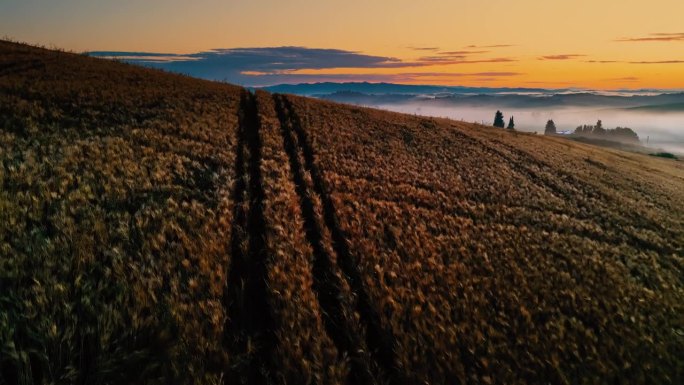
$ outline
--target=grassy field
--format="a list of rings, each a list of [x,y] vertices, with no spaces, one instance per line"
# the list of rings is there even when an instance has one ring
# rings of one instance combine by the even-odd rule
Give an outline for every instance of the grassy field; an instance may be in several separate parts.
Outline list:
[[[453,121],[411,116],[241,88],[77,55],[0,41],[0,384],[122,384],[126,383],[269,384],[443,384],[584,383],[677,384],[684,383],[684,162]]]

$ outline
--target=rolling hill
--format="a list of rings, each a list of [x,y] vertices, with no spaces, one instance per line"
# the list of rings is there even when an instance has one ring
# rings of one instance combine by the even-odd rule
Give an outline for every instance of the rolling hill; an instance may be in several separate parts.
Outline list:
[[[671,112],[684,111],[684,103],[671,103],[667,104],[662,104],[642,106],[629,108],[629,110],[638,111],[661,112]]]
[[[0,41],[0,383],[350,384],[683,383],[684,367],[684,165],[680,162],[449,120],[418,117],[236,87],[90,57]]]

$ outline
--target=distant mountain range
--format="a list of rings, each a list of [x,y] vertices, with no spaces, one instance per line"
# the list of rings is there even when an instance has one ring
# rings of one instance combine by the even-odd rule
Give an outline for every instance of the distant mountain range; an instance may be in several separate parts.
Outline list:
[[[418,85],[405,85],[401,84],[356,82],[348,83],[328,83],[287,84],[265,87],[270,92],[293,94],[316,97],[345,103],[374,106],[389,104],[415,103],[417,101],[426,102],[434,106],[484,106],[524,108],[541,108],[570,106],[575,107],[625,109],[641,109],[645,111],[674,112],[684,111],[684,91],[652,90],[622,90],[608,91],[577,89],[509,88]]]
[[[427,94],[431,95],[442,94],[463,94],[482,93],[486,94],[495,93],[546,93],[555,91],[538,88],[496,88],[453,86],[423,85],[411,85],[388,83],[348,82],[344,83],[326,82],[319,83],[283,84],[273,86],[265,87],[268,91],[280,93],[286,93],[310,96],[320,94],[331,94],[341,92],[352,92],[377,95],[380,94],[397,94],[412,95]]]

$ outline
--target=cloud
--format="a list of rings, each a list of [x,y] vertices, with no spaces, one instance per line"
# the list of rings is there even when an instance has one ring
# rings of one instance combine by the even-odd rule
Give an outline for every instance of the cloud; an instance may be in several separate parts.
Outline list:
[[[420,47],[411,46],[407,47],[407,48],[418,51],[438,51],[439,49],[439,47]]]
[[[524,73],[514,72],[481,72],[473,74],[469,74],[467,75],[476,76],[481,76],[496,77],[500,77],[515,76],[524,75]]]
[[[286,47],[246,48],[217,49],[191,54],[166,54],[143,52],[116,52],[106,51],[90,52],[89,55],[106,58],[112,58],[186,74],[197,77],[214,80],[222,80],[239,84],[247,84],[255,77],[249,72],[276,75],[284,75],[298,70],[307,69],[311,70],[337,68],[396,68],[407,67],[413,65],[396,58],[381,56],[368,55],[356,52],[336,49],[320,49],[290,46]]]
[[[497,58],[485,59],[467,60],[457,61],[450,64],[463,64],[484,63],[497,63],[512,62],[516,62],[517,60],[518,59],[504,57],[501,57]]]
[[[459,64],[465,61],[468,56],[480,54],[489,52],[487,51],[460,50],[462,51],[449,51],[439,52],[435,55],[428,56],[424,56],[417,59],[416,65],[418,66],[428,64]]]
[[[110,51],[94,51],[88,53],[89,55],[104,58],[121,60],[126,61],[156,62],[189,61],[196,60],[200,58],[189,55],[182,55],[167,53],[130,52]]]
[[[625,61],[603,60],[590,60],[584,62],[588,63],[592,63],[605,64],[610,63],[633,64],[684,64],[684,60],[673,59],[675,60],[667,60],[645,61]]]
[[[647,36],[643,37],[629,38],[622,38],[616,39],[613,41],[622,42],[661,42],[680,41],[684,41],[684,33],[652,33]]]
[[[490,52],[491,51],[481,50],[476,51],[470,50],[463,50],[461,51],[449,51],[439,52],[440,55],[466,55],[481,54]]]
[[[557,54],[559,55],[554,55],[542,56],[537,59],[540,60],[571,60],[579,57],[583,57],[587,55],[579,54]]]
[[[461,73],[428,72],[423,72],[403,73],[395,75],[388,75],[391,76],[396,76],[416,78],[425,77],[450,77],[448,78],[457,77],[504,77],[517,76],[524,75],[524,73],[516,72],[495,72],[490,72]]]
[[[427,63],[444,64],[449,64],[453,62],[458,62],[463,61],[466,57],[466,55],[457,55],[459,54],[451,55],[444,55],[440,53],[438,56],[424,56],[419,58],[416,63],[419,65]]]
[[[632,82],[640,80],[638,77],[635,77],[631,76],[629,77],[624,77],[614,78],[604,79],[608,81],[627,82]]]
[[[660,61],[630,61],[626,63],[630,64],[683,64],[684,60],[664,60]]]
[[[360,81],[375,82],[398,83],[406,83],[429,82],[435,80],[442,82],[446,80],[460,78],[479,79],[483,77],[490,79],[505,77],[519,76],[525,74],[516,72],[486,72],[464,73],[424,72],[411,72],[409,73],[387,74],[328,74],[324,73],[310,74],[289,74],[277,75],[261,73],[252,75],[258,84],[296,83],[317,82],[355,82]]]
[[[494,45],[471,45],[465,47],[467,48],[500,48],[513,47],[516,45],[506,44],[498,44]]]
[[[326,76],[327,81],[336,81],[331,79],[363,79],[369,81],[384,78],[380,75],[323,75],[297,73],[306,70],[323,70],[337,68],[365,68],[369,69],[425,67],[439,65],[453,65],[458,64],[511,62],[517,60],[510,58],[468,59],[466,55],[474,52],[453,52],[430,56],[425,56],[413,61],[406,61],[391,57],[370,55],[357,52],[335,49],[324,49],[300,47],[267,47],[263,48],[241,48],[217,49],[191,54],[173,54],[165,53],[105,51],[89,52],[91,56],[121,60],[207,79],[218,80],[247,85],[264,85],[280,83],[287,81],[309,81],[313,79],[321,81],[319,76]]]
[[[260,87],[281,84],[313,83],[322,82],[387,82],[412,81],[415,77],[409,77],[403,78],[398,75],[390,74],[296,74],[286,73],[282,74],[262,73],[254,73],[250,74],[243,74],[245,80],[242,84],[256,87]]]
[[[609,60],[587,60],[589,61],[585,61],[585,63],[597,63],[601,64],[614,63],[620,63],[619,61]]]

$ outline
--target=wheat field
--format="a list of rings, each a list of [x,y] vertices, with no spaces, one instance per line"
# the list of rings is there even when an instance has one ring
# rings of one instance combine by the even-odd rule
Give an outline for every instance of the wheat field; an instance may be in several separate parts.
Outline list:
[[[684,379],[684,163],[551,138],[442,119],[405,115],[286,95],[272,94],[78,55],[0,41],[0,384],[122,384],[127,383],[222,384],[607,384],[680,384]]]

